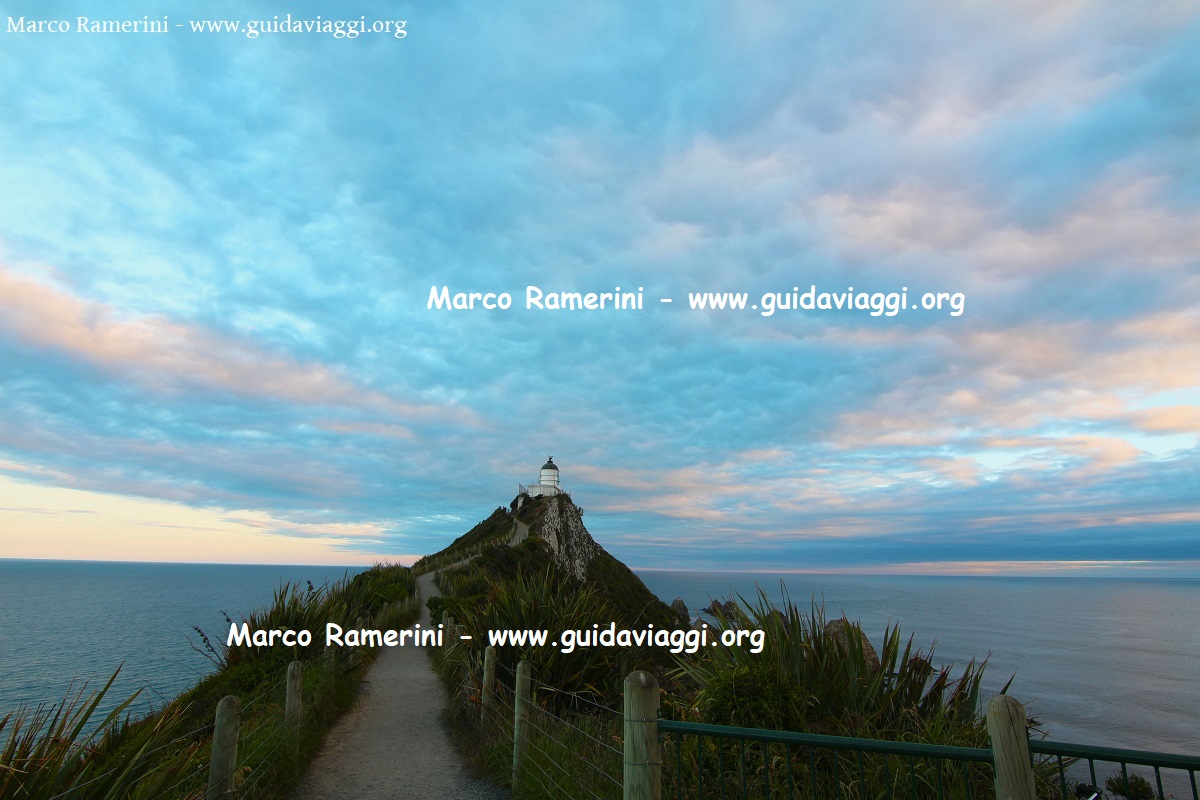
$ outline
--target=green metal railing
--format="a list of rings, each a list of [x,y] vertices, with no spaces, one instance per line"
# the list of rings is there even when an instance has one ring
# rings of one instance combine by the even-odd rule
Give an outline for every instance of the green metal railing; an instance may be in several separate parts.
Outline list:
[[[753,729],[666,720],[659,720],[658,730],[663,737],[664,796],[680,798],[811,798],[815,799],[906,798],[913,800],[990,797],[992,753],[990,749],[936,745]]]
[[[1130,799],[1136,795],[1133,783],[1138,782],[1139,772],[1131,772],[1130,767],[1141,767],[1153,777],[1153,783],[1145,779],[1153,796],[1161,800],[1174,797],[1181,798],[1178,792],[1190,790],[1192,800],[1200,800],[1197,778],[1200,767],[1200,756],[1192,756],[1049,741],[1030,741],[1031,754],[1045,755],[1054,760],[1063,798],[1074,796],[1068,794],[1069,773],[1075,774],[1081,771],[1082,763],[1086,762],[1088,779],[1092,785],[1101,785],[1096,772],[1096,762],[1119,766],[1120,773],[1113,775],[1116,790]],[[1163,769],[1172,771],[1164,781]]]
[[[801,798],[819,800],[895,798],[952,800],[993,798],[993,757],[990,749],[842,737],[661,720],[657,726],[662,739],[663,797],[694,798]],[[1038,777],[1039,797],[1074,798],[1075,783],[1087,779],[1098,785],[1097,762],[1119,766],[1114,788],[1129,798],[1136,797],[1137,774],[1130,767],[1142,767],[1155,781],[1146,783],[1156,799],[1167,800],[1190,788],[1192,800],[1200,800],[1197,788],[1200,757],[1043,741],[1030,741],[1030,750]],[[1164,782],[1163,770],[1173,770],[1172,777]]]

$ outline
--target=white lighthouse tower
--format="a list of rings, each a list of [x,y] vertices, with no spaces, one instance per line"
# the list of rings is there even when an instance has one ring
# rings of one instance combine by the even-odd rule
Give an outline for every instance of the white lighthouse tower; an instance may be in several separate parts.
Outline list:
[[[526,494],[531,497],[546,496],[553,496],[561,493],[559,470],[553,461],[554,457],[550,456],[545,464],[541,467],[537,483],[530,486],[519,484],[519,494]]]
[[[547,463],[542,466],[539,475],[539,485],[545,487],[553,487],[555,491],[550,493],[557,493],[560,487],[559,472],[558,468],[553,462],[553,457],[549,455]]]

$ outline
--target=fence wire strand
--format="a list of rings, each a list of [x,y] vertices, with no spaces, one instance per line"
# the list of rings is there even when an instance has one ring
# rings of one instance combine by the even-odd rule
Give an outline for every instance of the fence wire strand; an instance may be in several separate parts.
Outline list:
[[[265,697],[275,693],[285,685],[287,680],[285,675],[285,677],[266,689],[254,698],[246,702],[241,710],[243,714]]]
[[[50,800],[57,800],[68,796],[87,786],[92,784],[118,771],[121,768],[118,766],[113,768],[106,772],[92,778],[82,784],[70,788],[50,798]]]
[[[551,774],[545,770],[539,767],[536,771],[545,776],[559,791],[558,797],[573,797],[572,793],[565,790]],[[536,763],[523,760],[520,773],[520,777],[524,777],[528,776],[537,778],[534,772],[524,767],[537,767]],[[581,784],[577,784],[575,789],[584,791],[595,800],[603,800],[589,789]],[[528,743],[544,755],[550,758],[549,754],[539,748],[531,741]],[[545,790],[545,784],[541,784]]]
[[[601,741],[582,729],[570,722],[556,715],[544,708],[538,707],[540,712],[566,726],[578,732],[585,737],[599,746],[610,750],[618,755],[622,755],[622,751],[605,742]]]
[[[264,748],[270,745],[275,741],[280,730],[285,727],[285,723],[280,722],[273,728],[267,732],[264,739],[256,745],[255,749],[243,755],[239,753],[239,759],[243,764],[247,764],[253,760]],[[257,734],[262,731],[264,726],[260,726],[253,731]]]
[[[160,800],[167,797],[177,789],[186,783],[201,776],[209,767],[209,763],[203,763],[194,770],[190,772],[178,781],[165,789],[159,793],[144,800]]]
[[[589,698],[585,695],[581,693],[567,691],[547,685],[535,679],[531,678],[531,683],[550,692],[567,696],[581,701],[618,717],[622,714],[600,703]]]
[[[607,773],[600,767],[592,763],[586,759],[578,759],[574,763],[583,765],[588,767],[611,782],[619,788],[621,788],[621,783]],[[539,731],[542,735],[558,744],[562,747],[569,753],[573,752],[572,748],[549,734],[547,731],[531,721],[531,726]],[[537,749],[553,761],[553,757],[539,746]]]

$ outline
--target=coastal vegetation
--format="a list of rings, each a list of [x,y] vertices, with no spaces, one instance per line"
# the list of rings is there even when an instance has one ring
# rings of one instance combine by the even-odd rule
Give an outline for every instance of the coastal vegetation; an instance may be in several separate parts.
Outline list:
[[[624,629],[654,625],[664,629],[682,626],[682,620],[644,585],[630,569],[597,546],[587,563],[582,580],[563,567],[548,543],[540,534],[545,516],[552,503],[569,504],[570,500],[562,496],[529,498],[518,511],[499,508],[443,551],[414,563],[414,572],[435,570],[442,595],[428,600],[432,623],[437,624],[448,614],[478,642],[491,630],[561,630],[576,624],[613,623]],[[531,661],[541,680],[567,692],[579,692],[618,698],[625,672],[642,667],[662,671],[671,665],[670,655],[657,648],[644,646],[627,648],[582,648],[568,655],[553,647],[508,648],[500,655],[501,667],[511,671],[522,657]],[[511,545],[513,529],[528,528],[529,536]]]
[[[894,626],[883,631],[878,653],[859,626],[845,619],[828,619],[824,608],[814,603],[805,611],[787,598],[777,607],[761,590],[757,598],[713,604],[706,622],[714,638],[724,631],[764,631],[767,645],[759,654],[744,646],[712,646],[675,654],[662,647],[583,647],[566,654],[557,646],[496,648],[494,686],[484,687],[483,651],[488,631],[588,629],[595,623],[630,628],[653,624],[674,630],[690,630],[692,623],[654,597],[633,573],[601,549],[585,580],[575,580],[559,563],[550,545],[534,535],[509,545],[516,522],[537,530],[536,504],[531,515],[500,509],[450,546],[415,568],[436,569],[443,596],[428,601],[434,616],[450,615],[473,639],[449,646],[434,659],[453,697],[453,718],[475,764],[500,784],[511,784],[513,743],[512,703],[518,661],[527,661],[532,675],[531,744],[521,756],[531,778],[520,785],[518,797],[561,797],[563,786],[580,786],[578,796],[611,797],[621,780],[622,681],[634,669],[644,669],[659,677],[663,718],[719,725],[976,748],[988,747],[988,733],[980,703],[980,687],[987,659],[956,667],[936,664],[932,651],[922,652]],[[786,785],[797,780],[835,791],[842,780],[863,786],[924,786],[951,785],[952,795],[985,796],[990,789],[991,769],[979,764],[942,776],[942,765],[914,764],[911,776],[883,758],[809,758],[799,747],[753,746],[704,737],[665,737],[662,768],[676,781],[670,793],[695,797],[701,783],[713,788],[728,781],[728,790]],[[1048,766],[1038,771],[1039,796],[1057,796],[1057,778]],[[495,695],[485,709],[484,696]]]
[[[227,694],[240,698],[242,710],[236,782],[248,798],[282,798],[296,785],[331,724],[354,703],[362,673],[377,652],[369,648],[324,648],[321,635],[306,647],[225,646],[224,641],[197,629],[200,640],[196,646],[212,660],[216,670],[156,713],[137,718],[127,714],[136,694],[101,719],[95,716],[113,680],[97,691],[76,690],[58,705],[19,709],[0,720],[0,799],[97,798],[101,800],[153,800],[157,798],[198,798],[205,793],[216,706]],[[420,613],[416,581],[408,567],[379,565],[326,587],[283,585],[276,589],[272,604],[243,618],[250,628],[323,631],[327,622],[360,627],[395,628],[409,626]],[[292,661],[303,664],[303,710],[296,721],[284,721],[285,676]]]

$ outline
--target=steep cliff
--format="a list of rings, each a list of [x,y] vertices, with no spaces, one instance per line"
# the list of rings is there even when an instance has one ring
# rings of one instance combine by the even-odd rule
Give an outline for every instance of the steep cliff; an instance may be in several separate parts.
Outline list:
[[[584,526],[580,509],[564,494],[551,497],[540,498],[538,503],[529,503],[518,511],[516,518],[528,525],[529,535],[541,539],[550,550],[555,565],[562,571],[586,584],[590,568],[600,549],[598,545]]]
[[[595,587],[628,624],[650,622],[667,627],[679,624],[679,619],[666,604],[656,597],[630,569],[606,551],[590,534],[582,520],[583,513],[565,493],[554,496],[523,497],[513,501],[508,509],[500,508],[442,551],[422,559],[415,567],[418,572],[433,568],[470,567],[465,571],[482,578],[483,572],[495,577],[510,577],[517,570],[535,574],[550,565],[559,574],[582,585]]]

